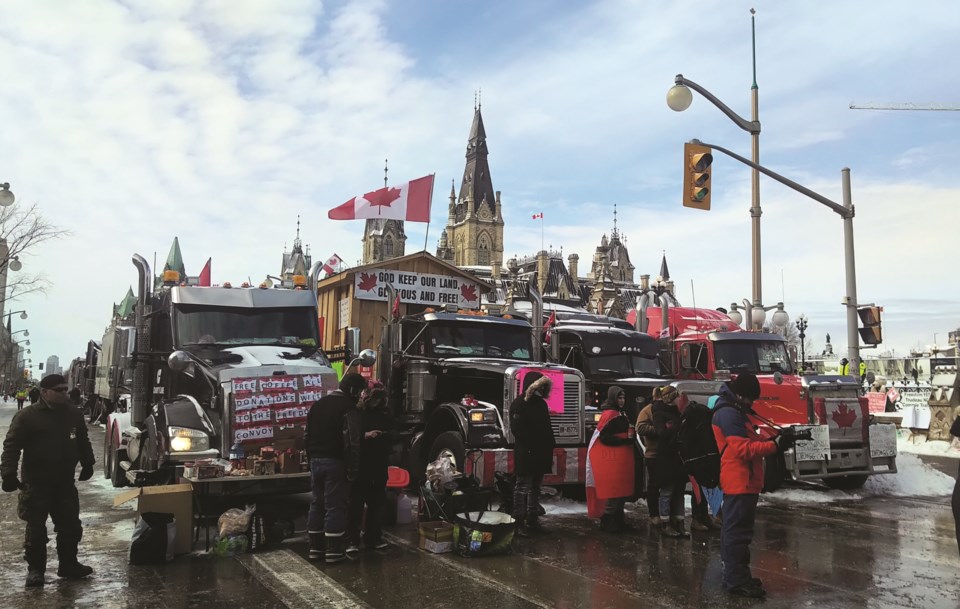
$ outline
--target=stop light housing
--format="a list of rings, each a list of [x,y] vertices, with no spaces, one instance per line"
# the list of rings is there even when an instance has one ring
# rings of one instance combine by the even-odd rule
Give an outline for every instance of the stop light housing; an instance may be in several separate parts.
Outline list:
[[[704,210],[710,210],[711,172],[711,167],[713,159],[711,149],[703,145],[687,143],[684,147],[684,171],[683,206]]]
[[[872,305],[866,306],[858,307],[858,315],[863,325],[859,330],[861,340],[864,344],[871,345],[878,345],[882,343],[881,317],[882,307]]]

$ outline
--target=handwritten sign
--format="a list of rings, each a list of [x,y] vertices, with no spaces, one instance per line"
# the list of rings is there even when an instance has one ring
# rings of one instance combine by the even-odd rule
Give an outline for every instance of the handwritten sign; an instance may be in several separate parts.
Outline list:
[[[355,273],[355,298],[365,300],[388,301],[388,287],[392,286],[403,303],[423,304],[441,307],[451,303],[459,308],[478,308],[480,303],[480,291],[478,285],[461,277],[380,269],[367,270]]]
[[[274,430],[272,425],[268,426],[240,428],[235,429],[234,436],[234,442],[238,443],[261,440],[266,440],[273,437]]]
[[[870,436],[870,448],[871,458],[897,456],[897,447],[896,426],[889,424],[876,424],[869,426]]]
[[[870,413],[881,413],[885,412],[887,398],[887,394],[883,392],[868,392],[867,395]]]
[[[270,441],[278,430],[284,427],[293,427],[302,430],[311,405],[327,393],[323,388],[323,376],[319,374],[275,376],[232,379],[233,407],[232,418],[234,426],[234,443]]]
[[[796,429],[808,429],[811,431],[812,439],[808,441],[804,440],[799,440],[795,443],[794,452],[796,461],[818,461],[830,459],[830,444],[829,427],[826,425],[810,426],[800,425]]]

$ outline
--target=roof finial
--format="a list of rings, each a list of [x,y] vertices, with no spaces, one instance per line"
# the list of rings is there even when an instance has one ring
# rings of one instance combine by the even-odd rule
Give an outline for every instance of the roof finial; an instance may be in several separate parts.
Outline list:
[[[388,177],[388,159],[385,159],[384,176],[384,185],[385,189],[387,187]]]
[[[478,97],[478,93],[476,90],[474,93],[474,109],[476,113],[477,107]]]
[[[614,213],[613,211],[614,219],[612,235],[615,237],[619,236],[618,235],[617,228],[617,206],[615,202],[614,205]]]
[[[478,89],[477,109],[480,109],[482,106],[482,87]]]
[[[298,213],[297,219],[296,240],[297,241],[299,242],[300,237],[299,232],[300,234],[300,216]]]

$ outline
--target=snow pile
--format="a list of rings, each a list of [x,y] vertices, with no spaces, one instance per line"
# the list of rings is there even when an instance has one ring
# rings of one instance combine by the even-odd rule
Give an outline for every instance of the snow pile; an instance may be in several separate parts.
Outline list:
[[[924,441],[919,437],[915,438],[911,436],[909,437],[898,437],[897,449],[900,454],[906,453],[922,455],[946,457],[960,459],[960,439],[954,438],[951,442],[938,440],[930,440]]]
[[[871,476],[862,488],[856,491],[848,492],[825,488],[789,488],[762,495],[761,500],[766,502],[803,503],[829,503],[875,497],[948,496],[952,494],[955,482],[954,478],[937,470],[922,462],[918,457],[908,454],[900,454],[897,458],[898,473],[894,474],[884,474]]]
[[[554,497],[549,499],[543,498],[540,503],[545,510],[547,515],[584,514],[587,512],[587,507],[585,502],[580,501],[576,501],[572,499],[560,497]]]

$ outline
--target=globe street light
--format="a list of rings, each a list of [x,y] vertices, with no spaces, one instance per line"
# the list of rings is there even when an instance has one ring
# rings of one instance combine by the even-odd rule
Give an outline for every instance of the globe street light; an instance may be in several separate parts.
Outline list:
[[[756,80],[756,62],[755,11],[751,8],[752,54],[753,80],[751,88],[751,121],[742,118],[711,93],[698,84],[685,78],[679,73],[675,78],[675,85],[667,92],[667,104],[673,110],[679,112],[686,110],[692,104],[692,88],[712,103],[742,129],[751,134],[751,143],[752,159],[755,164],[759,164],[759,138],[761,127],[758,116],[758,86]],[[762,307],[761,248],[760,218],[762,213],[760,205],[759,184],[759,172],[755,167],[752,172],[751,187],[752,263],[752,292],[753,306]],[[752,329],[758,329],[755,324]]]
[[[6,207],[11,205],[15,202],[15,198],[14,194],[10,189],[10,184],[5,182],[0,184],[0,206]]]

